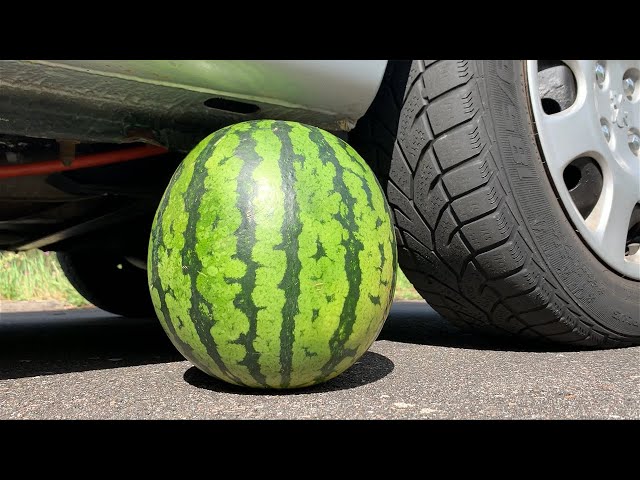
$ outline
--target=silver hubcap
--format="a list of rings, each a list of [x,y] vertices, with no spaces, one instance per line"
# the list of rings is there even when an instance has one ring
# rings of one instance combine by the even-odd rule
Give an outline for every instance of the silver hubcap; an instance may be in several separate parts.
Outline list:
[[[640,207],[640,86],[638,77],[640,73],[640,61],[579,61],[567,60],[563,63],[569,68],[575,79],[575,98],[569,106],[561,111],[545,113],[541,92],[545,87],[541,83],[538,61],[527,61],[527,74],[534,118],[545,161],[560,198],[573,223],[586,242],[599,258],[614,270],[627,277],[640,281],[640,250],[630,234],[630,229]],[[600,170],[602,188],[588,214],[581,212],[570,192],[572,186],[567,183],[565,169],[576,162],[580,163],[585,157],[595,162]]]

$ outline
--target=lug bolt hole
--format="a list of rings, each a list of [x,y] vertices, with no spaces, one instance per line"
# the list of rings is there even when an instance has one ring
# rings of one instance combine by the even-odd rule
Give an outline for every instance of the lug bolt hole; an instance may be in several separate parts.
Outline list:
[[[630,128],[628,136],[628,144],[630,149],[634,155],[639,156],[640,148],[640,133],[636,128]]]
[[[605,118],[601,118],[600,120],[601,126],[601,130],[605,138],[608,143],[611,141],[611,129],[609,123]]]
[[[637,101],[640,97],[640,88],[638,88],[638,83],[640,80],[640,71],[635,68],[630,68],[624,73],[623,78],[623,91],[628,100],[633,102]]]
[[[606,63],[603,61],[598,61],[595,66],[595,71],[596,81],[599,87],[602,89],[606,79]]]

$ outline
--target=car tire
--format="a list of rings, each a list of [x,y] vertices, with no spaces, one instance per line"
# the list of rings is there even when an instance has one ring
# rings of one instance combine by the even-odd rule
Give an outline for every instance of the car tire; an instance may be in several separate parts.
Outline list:
[[[110,253],[99,254],[85,251],[75,251],[73,252],[58,252],[57,256],[61,267],[67,278],[74,288],[88,301],[97,307],[112,313],[128,317],[151,317],[155,315],[148,288],[146,271],[133,265],[123,257]]]
[[[573,345],[604,348],[640,344],[640,283],[608,268],[587,246],[568,218],[547,171],[537,139],[527,87],[526,61],[428,61],[418,60],[411,62],[390,62],[378,93],[369,110],[350,133],[349,141],[377,173],[394,215],[400,265],[410,281],[432,307],[459,327],[482,332],[512,334]]]

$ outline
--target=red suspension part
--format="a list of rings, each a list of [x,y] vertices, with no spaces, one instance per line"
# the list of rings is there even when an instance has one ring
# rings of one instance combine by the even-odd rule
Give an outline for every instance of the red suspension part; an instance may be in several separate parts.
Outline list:
[[[67,166],[59,159],[20,165],[0,165],[0,179],[23,176],[50,174],[51,173],[94,167],[117,163],[159,155],[167,152],[167,148],[156,146],[146,145],[124,149],[85,155],[74,158],[71,164]]]

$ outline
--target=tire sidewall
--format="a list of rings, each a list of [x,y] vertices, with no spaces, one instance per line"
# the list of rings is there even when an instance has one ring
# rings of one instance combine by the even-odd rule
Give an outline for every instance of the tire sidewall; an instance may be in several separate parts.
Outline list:
[[[497,147],[493,150],[497,153],[498,175],[502,176],[503,184],[510,188],[511,192],[507,192],[512,208],[516,208],[523,223],[519,228],[522,235],[530,237],[533,241],[526,242],[535,258],[543,258],[544,264],[540,268],[547,273],[545,280],[555,283],[554,287],[564,294],[566,298],[555,292],[560,308],[567,308],[583,320],[589,317],[605,330],[595,329],[601,333],[613,332],[627,336],[640,336],[640,282],[625,278],[612,271],[599,260],[587,247],[568,219],[550,181],[536,140],[526,81],[525,61],[484,61],[478,66],[485,79],[482,95],[487,102],[491,122],[485,122],[488,133]]]

